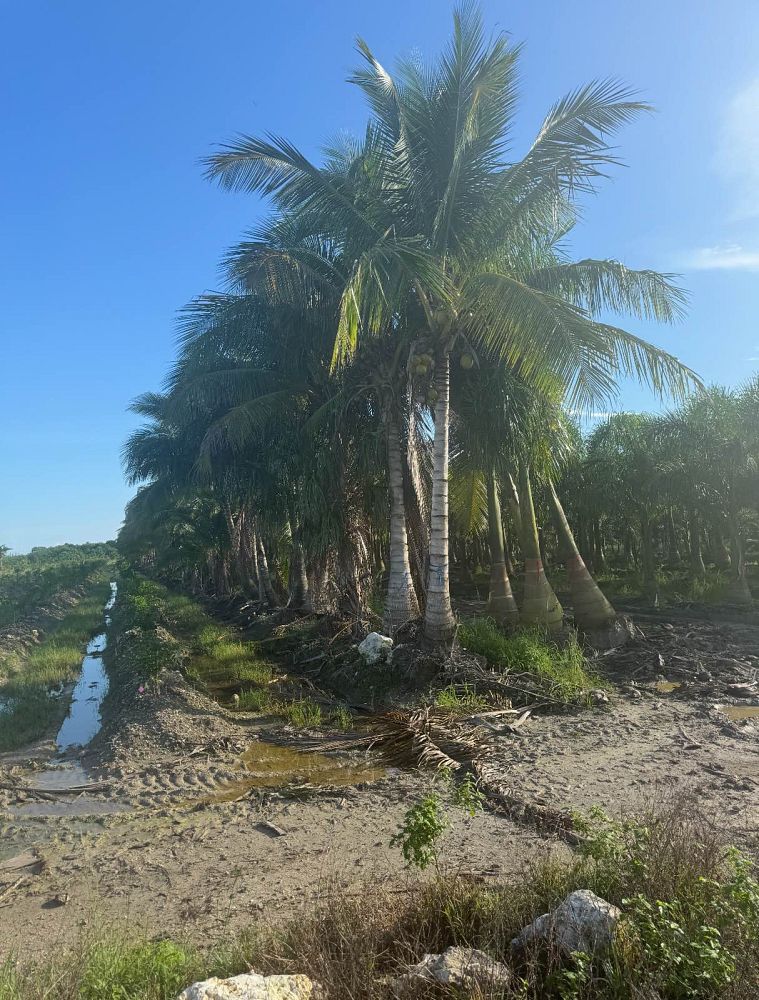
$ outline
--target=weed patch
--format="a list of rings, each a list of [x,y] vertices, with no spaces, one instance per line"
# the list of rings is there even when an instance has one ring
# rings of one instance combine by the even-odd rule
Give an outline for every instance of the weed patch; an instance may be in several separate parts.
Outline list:
[[[530,673],[546,685],[552,695],[568,701],[582,700],[591,688],[599,686],[599,679],[588,671],[584,655],[576,637],[571,636],[563,646],[552,642],[540,631],[528,629],[522,630],[513,635],[505,635],[490,618],[476,618],[463,621],[459,630],[459,640],[465,649],[483,656],[497,669],[510,674]]]

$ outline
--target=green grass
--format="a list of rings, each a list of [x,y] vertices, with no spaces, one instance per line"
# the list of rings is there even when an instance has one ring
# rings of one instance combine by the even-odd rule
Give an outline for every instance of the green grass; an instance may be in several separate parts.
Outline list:
[[[551,694],[565,700],[580,700],[587,691],[600,685],[599,679],[588,671],[584,655],[576,637],[572,636],[562,645],[553,642],[537,630],[524,629],[512,635],[505,635],[490,618],[474,618],[463,621],[459,630],[459,640],[465,649],[483,656],[497,669],[510,674],[531,673],[545,684]]]
[[[323,714],[320,705],[308,698],[287,702],[282,702],[277,705],[275,711],[295,727],[307,729],[320,727],[323,723]]]
[[[262,974],[301,972],[320,982],[331,1000],[389,1000],[394,995],[390,981],[427,953],[438,953],[453,945],[480,949],[512,969],[512,984],[496,995],[502,1000],[753,1000],[759,993],[759,884],[752,863],[725,843],[718,826],[699,813],[695,800],[685,800],[621,823],[595,811],[580,820],[586,836],[581,850],[566,861],[538,859],[512,882],[485,884],[445,873],[445,858],[432,879],[409,874],[403,879],[366,884],[362,891],[327,889],[313,907],[279,923],[265,920],[207,950],[165,939],[144,942],[129,936],[83,941],[71,952],[54,949],[50,958],[0,964],[0,998],[6,1000],[172,1000],[189,983],[212,976],[229,977],[251,968]],[[531,949],[520,957],[509,943],[535,917],[554,908],[571,890],[589,889],[622,909],[623,919],[611,948],[591,958],[579,954],[562,959],[554,949]],[[454,997],[445,989],[423,994],[418,989],[407,996]]]
[[[87,596],[69,611],[53,631],[49,633],[41,645],[24,654],[10,654],[0,661],[0,698],[12,706],[11,711],[0,715],[0,751],[16,749],[48,734],[63,720],[68,709],[68,698],[50,698],[48,691],[74,682],[78,675],[87,642],[103,620],[103,608],[109,595],[109,586],[102,580],[93,586]]]
[[[453,714],[470,714],[484,710],[489,707],[488,701],[468,685],[451,685],[436,692],[435,699],[435,706]]]
[[[267,690],[263,688],[249,688],[241,691],[238,696],[238,700],[236,706],[238,710],[243,711],[260,713],[269,711],[276,707],[276,704]]]
[[[345,706],[339,706],[330,712],[328,721],[330,725],[344,732],[350,731],[354,726],[354,722],[352,714]]]

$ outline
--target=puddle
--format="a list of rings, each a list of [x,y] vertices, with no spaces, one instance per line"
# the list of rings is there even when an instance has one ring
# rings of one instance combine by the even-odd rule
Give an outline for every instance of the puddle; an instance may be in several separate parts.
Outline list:
[[[18,806],[11,807],[8,811],[13,818],[27,818],[31,817],[50,818],[88,817],[113,814],[126,811],[127,806],[122,803],[110,801],[92,799],[83,795],[79,797],[72,796],[56,801],[31,801]]]
[[[110,814],[122,811],[127,807],[120,803],[92,798],[84,792],[78,794],[74,793],[50,800],[42,800],[34,799],[9,809],[10,814],[15,817],[74,817]],[[43,791],[54,791],[73,788],[90,783],[91,779],[80,763],[67,761],[60,764],[53,765],[35,775],[28,782],[29,787]]]
[[[86,791],[77,792],[75,788],[92,782],[83,767],[78,762],[52,759],[46,768],[30,777],[29,786],[42,792],[49,791],[53,793],[66,789],[75,789],[70,793],[43,799],[31,799],[8,809],[12,817],[80,817],[115,813],[127,808],[121,803],[101,800],[87,795]],[[100,706],[109,688],[102,657],[107,641],[107,634],[103,632],[92,638],[87,646],[79,678],[74,689],[68,713],[56,737],[56,746],[59,755],[72,749],[86,746],[99,730],[101,725]],[[111,582],[111,595],[105,606],[106,612],[112,608],[116,598],[117,586]],[[106,626],[111,619],[106,614]]]
[[[675,682],[662,680],[656,682],[655,687],[656,690],[662,693],[671,693],[681,688],[681,682]]]
[[[731,705],[720,705],[719,709],[733,721],[740,721],[748,719],[759,719],[759,706]]]
[[[73,692],[68,714],[61,727],[56,739],[57,749],[61,753],[74,747],[85,747],[99,730],[101,725],[100,706],[108,690],[108,680],[102,658],[102,654],[107,644],[107,636],[105,632],[96,635],[88,644],[79,678]],[[116,598],[117,587],[115,583],[111,583],[111,595],[105,606],[106,613],[112,608]],[[111,620],[106,614],[106,624]]]
[[[336,786],[345,787],[379,780],[387,775],[387,769],[380,766],[349,764],[340,764],[335,758],[315,752],[300,752],[291,748],[260,741],[241,756],[241,762],[249,773],[249,777],[225,786],[220,792],[212,797],[213,801],[228,801],[244,795],[247,791],[257,788],[281,788],[289,785]]]

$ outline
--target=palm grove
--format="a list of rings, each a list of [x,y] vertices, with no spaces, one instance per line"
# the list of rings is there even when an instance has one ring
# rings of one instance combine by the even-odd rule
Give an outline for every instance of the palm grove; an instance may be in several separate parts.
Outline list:
[[[163,393],[142,395],[133,406],[146,420],[124,447],[128,477],[141,486],[128,508],[119,546],[135,562],[207,594],[247,593],[269,605],[365,616],[377,598],[387,632],[421,616],[426,641],[446,644],[455,632],[449,582],[490,566],[488,613],[501,625],[559,626],[564,614],[543,567],[564,562],[576,624],[583,630],[604,629],[616,614],[590,574],[611,558],[637,566],[650,589],[662,558],[684,557],[697,575],[708,561],[728,560],[735,591],[747,598],[745,537],[757,507],[753,476],[757,445],[759,384],[738,393],[701,390],[697,377],[675,358],[606,319],[614,313],[672,324],[684,315],[685,295],[670,275],[628,268],[615,260],[572,259],[567,247],[582,201],[617,162],[611,143],[617,131],[648,108],[614,80],[590,83],[555,103],[523,158],[510,158],[520,50],[503,35],[488,37],[476,7],[457,9],[447,49],[429,66],[407,58],[390,74],[360,40],[359,67],[349,79],[364,95],[369,117],[362,138],[330,143],[314,164],[288,138],[240,136],[207,159],[207,176],[228,190],[261,193],[269,199],[270,215],[226,256],[227,290],[198,297],[181,314],[180,351]],[[619,416],[582,441],[569,414],[609,404],[619,378],[631,374],[681,405],[666,418]],[[510,581],[515,572],[520,582],[518,605]]]

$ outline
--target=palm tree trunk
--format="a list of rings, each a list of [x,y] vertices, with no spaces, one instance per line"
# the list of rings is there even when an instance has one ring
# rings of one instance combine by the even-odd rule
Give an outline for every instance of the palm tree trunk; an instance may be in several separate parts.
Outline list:
[[[435,430],[433,453],[430,546],[426,605],[424,621],[424,636],[432,644],[446,644],[452,640],[456,626],[450,601],[448,487],[450,401],[450,365],[449,352],[445,349],[438,361],[435,378],[437,397],[434,416]]]
[[[399,626],[419,616],[419,606],[410,567],[401,449],[398,423],[394,416],[389,416],[387,422],[388,469],[390,491],[390,553],[389,576],[383,627],[392,636]]]
[[[690,565],[693,576],[697,579],[704,579],[706,571],[702,553],[699,520],[697,512],[692,508],[688,513],[688,534]]]
[[[268,604],[272,607],[277,607],[279,603],[271,581],[271,580],[265,548],[262,539],[259,537],[257,541],[258,549],[258,565],[262,587]]]
[[[524,595],[522,607],[522,621],[526,624],[540,625],[553,631],[561,628],[563,620],[563,610],[546,576],[540,556],[539,540],[528,465],[522,463],[519,476],[519,503],[523,532],[523,544],[525,559],[525,574]]]
[[[409,475],[408,482],[404,482],[405,489],[404,502],[412,577],[420,609],[423,609],[426,599],[426,577],[429,559],[429,487],[422,468],[421,451],[422,447],[413,415],[413,406],[409,405],[409,410],[412,417],[409,421],[406,452],[406,463]]]
[[[523,527],[519,496],[513,477],[509,474],[506,481],[508,506],[512,517],[520,545],[523,545]]]
[[[574,609],[575,621],[579,628],[585,631],[603,629],[617,619],[615,610],[596,583],[585,564],[557,493],[554,484],[549,482],[550,496],[554,510],[558,536],[565,555],[569,586]]]
[[[729,598],[736,603],[750,606],[753,602],[747,579],[743,540],[738,520],[737,514],[731,512],[728,518],[728,522],[730,534],[730,569],[731,579],[728,594]]]
[[[654,550],[653,527],[651,519],[645,511],[641,516],[641,558],[644,595],[656,604],[657,598],[656,568]]]
[[[599,520],[595,519],[593,523],[593,542],[594,552],[593,565],[594,571],[600,573],[606,571],[606,560],[603,541],[603,537]]]
[[[251,559],[254,576],[254,582],[256,586],[258,600],[262,605],[265,601],[266,597],[263,586],[258,549],[258,538],[255,526],[251,528],[249,540],[251,551]]]
[[[507,568],[504,544],[504,534],[498,490],[495,474],[491,471],[487,483],[489,544],[490,552],[490,582],[487,612],[498,624],[506,628],[514,628],[519,622],[519,611],[513,595]]]
[[[289,584],[288,588],[289,594],[287,606],[292,609],[310,613],[313,609],[309,584],[302,545],[295,531],[292,537],[292,548],[289,572]]]

